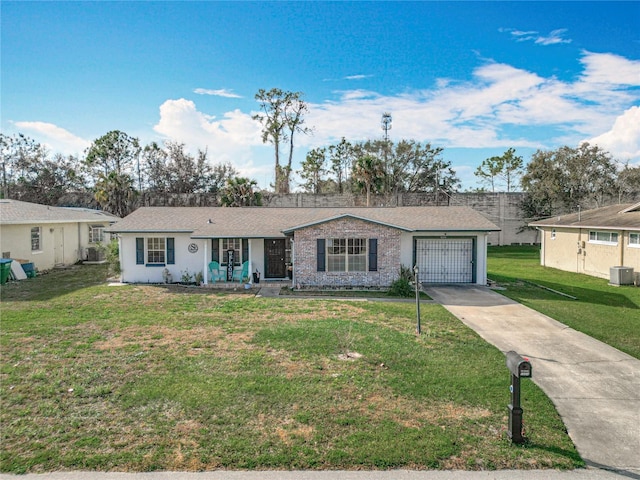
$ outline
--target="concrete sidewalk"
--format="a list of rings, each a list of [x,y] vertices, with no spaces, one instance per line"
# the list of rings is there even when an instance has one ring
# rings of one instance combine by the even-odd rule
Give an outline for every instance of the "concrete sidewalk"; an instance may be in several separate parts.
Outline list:
[[[484,287],[454,286],[434,286],[426,289],[427,294],[478,333],[483,338],[504,352],[514,350],[532,360],[533,380],[546,393],[556,406],[579,453],[588,465],[617,472],[640,480],[640,361],[634,358],[531,309],[515,302]]]
[[[624,475],[609,471],[593,469],[566,471],[544,470],[460,471],[412,471],[402,470],[380,471],[262,471],[254,472],[238,471],[192,472],[107,473],[101,472],[58,472],[43,474],[30,474],[17,476],[0,473],[0,480],[621,480],[625,477],[636,479],[640,477]]]

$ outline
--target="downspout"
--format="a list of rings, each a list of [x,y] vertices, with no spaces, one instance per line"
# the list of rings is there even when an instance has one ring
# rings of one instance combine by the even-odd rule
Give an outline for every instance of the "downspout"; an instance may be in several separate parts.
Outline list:
[[[583,254],[582,243],[582,230],[581,227],[578,231],[578,236],[576,254],[576,267],[575,272],[579,274],[580,259]]]
[[[294,289],[295,287],[295,244],[293,238],[291,240],[291,259],[292,271],[291,288]]]
[[[117,240],[118,238],[118,253],[120,265],[120,280],[123,284],[125,282],[124,277],[125,268],[124,267],[123,256],[122,239],[121,235],[118,235]]]
[[[540,233],[541,239],[541,245],[540,264],[541,266],[545,266],[545,252],[546,240],[545,231],[542,229],[536,226],[536,230]]]
[[[77,260],[84,260],[83,255],[82,249],[81,234],[81,224],[79,221],[77,225],[78,237]],[[64,256],[64,251],[63,254]]]
[[[620,261],[619,265],[624,267],[624,255],[625,235],[625,231],[621,229],[619,239],[620,237],[619,246],[619,253]]]

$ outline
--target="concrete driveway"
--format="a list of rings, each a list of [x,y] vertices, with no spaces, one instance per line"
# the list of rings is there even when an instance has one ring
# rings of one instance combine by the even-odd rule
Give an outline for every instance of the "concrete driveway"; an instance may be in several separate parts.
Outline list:
[[[591,466],[616,471],[634,478],[640,478],[640,361],[607,345],[484,287],[468,286],[433,286],[425,289],[426,293],[475,331],[483,338],[504,352],[514,350],[531,360],[533,372],[533,380],[552,400],[565,423],[569,434],[583,459]]]

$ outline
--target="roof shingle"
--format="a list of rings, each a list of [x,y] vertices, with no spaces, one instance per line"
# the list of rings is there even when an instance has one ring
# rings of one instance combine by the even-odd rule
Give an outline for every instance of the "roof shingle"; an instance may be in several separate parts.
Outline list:
[[[530,226],[539,227],[565,227],[590,228],[640,230],[640,203],[633,204],[622,204],[603,207],[545,219],[529,223]]]
[[[124,233],[163,232],[192,232],[192,236],[198,238],[225,237],[243,237],[247,238],[282,237],[285,232],[290,232],[302,227],[331,220],[345,215],[410,231],[499,231],[498,227],[470,207],[447,206],[445,207],[390,207],[378,208],[356,207],[312,208],[277,208],[255,207],[234,208],[224,207],[142,207],[115,224],[109,231]]]
[[[79,222],[85,223],[96,222],[104,223],[105,221],[112,222],[120,218],[102,211],[82,208],[62,207],[50,206],[8,199],[0,199],[0,224],[56,223]]]

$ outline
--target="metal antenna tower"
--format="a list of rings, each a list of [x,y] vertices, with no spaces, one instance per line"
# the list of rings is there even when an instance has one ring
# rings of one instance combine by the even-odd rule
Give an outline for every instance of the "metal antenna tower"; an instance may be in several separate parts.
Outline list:
[[[385,141],[388,141],[388,132],[392,127],[391,128],[392,119],[391,114],[387,112],[383,113],[381,122],[382,130],[384,131],[384,135]]]

